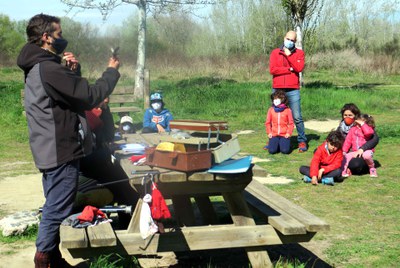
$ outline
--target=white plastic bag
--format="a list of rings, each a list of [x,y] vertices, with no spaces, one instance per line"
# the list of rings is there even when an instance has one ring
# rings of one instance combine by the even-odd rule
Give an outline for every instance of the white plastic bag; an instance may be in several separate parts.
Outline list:
[[[154,234],[158,232],[158,228],[156,224],[154,222],[151,216],[151,212],[149,204],[152,200],[152,198],[150,194],[146,194],[143,198],[143,200],[140,217],[140,232],[143,239],[145,239],[149,236]]]

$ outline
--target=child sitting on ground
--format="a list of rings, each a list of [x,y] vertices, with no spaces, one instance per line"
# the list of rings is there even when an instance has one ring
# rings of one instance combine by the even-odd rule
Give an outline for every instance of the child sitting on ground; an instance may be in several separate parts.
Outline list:
[[[304,175],[304,182],[310,182],[314,185],[317,185],[320,181],[324,184],[330,185],[334,185],[334,180],[340,178],[341,174],[341,166],[343,158],[343,154],[342,147],[344,140],[343,135],[338,131],[335,130],[330,132],[325,141],[318,147],[313,156],[310,167],[306,166],[301,166],[299,170],[302,175]]]
[[[342,177],[347,177],[351,175],[351,173],[348,169],[349,162],[356,157],[362,157],[368,165],[371,177],[377,177],[377,174],[373,158],[373,153],[376,149],[367,150],[362,153],[359,153],[359,148],[372,138],[375,132],[375,123],[373,117],[367,114],[361,114],[355,121],[355,125],[351,128],[347,136],[343,145],[343,153],[346,159],[343,169],[342,173]],[[351,152],[348,151],[351,149]]]
[[[284,154],[290,153],[290,138],[292,134],[294,127],[294,123],[291,110],[288,106],[288,101],[284,91],[282,90],[277,90],[271,95],[272,107],[270,107],[267,113],[265,124],[267,134],[269,139],[269,143],[263,148],[268,150],[270,154],[274,154],[280,152]]]

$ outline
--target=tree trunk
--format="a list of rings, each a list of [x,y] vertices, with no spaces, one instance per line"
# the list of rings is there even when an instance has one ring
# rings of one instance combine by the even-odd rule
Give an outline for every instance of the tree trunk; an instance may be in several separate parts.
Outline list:
[[[138,99],[143,98],[144,94],[143,95],[144,89],[144,76],[145,62],[145,58],[146,52],[145,54],[146,32],[146,0],[140,0],[137,4],[139,12],[138,35],[138,48],[136,72],[135,81],[134,96]]]
[[[297,22],[295,28],[297,37],[296,40],[296,48],[303,50],[302,35],[302,31],[300,22]],[[300,87],[302,87],[304,85],[303,72],[301,72],[299,73],[299,77]]]
[[[302,31],[300,25],[297,25],[296,28],[297,39],[296,42],[296,47],[303,50],[302,37]]]

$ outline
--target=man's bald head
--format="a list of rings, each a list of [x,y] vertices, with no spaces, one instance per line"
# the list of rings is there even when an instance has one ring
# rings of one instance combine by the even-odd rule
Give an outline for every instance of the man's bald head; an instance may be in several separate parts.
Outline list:
[[[294,42],[296,42],[297,36],[296,32],[291,30],[292,31],[288,31],[286,34],[284,39],[290,40]]]

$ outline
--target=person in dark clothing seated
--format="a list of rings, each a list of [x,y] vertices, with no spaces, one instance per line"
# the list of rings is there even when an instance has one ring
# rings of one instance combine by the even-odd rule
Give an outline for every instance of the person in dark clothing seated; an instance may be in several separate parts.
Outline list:
[[[115,131],[113,118],[108,105],[108,98],[97,107],[90,111],[86,111],[86,116],[90,127],[95,136],[96,144],[93,153],[83,158],[80,164],[80,171],[83,176],[89,178],[94,179],[100,183],[108,183],[123,180],[123,181],[116,183],[108,184],[107,187],[113,193],[114,201],[121,205],[128,205],[135,206],[139,197],[136,191],[130,186],[127,175],[117,161],[112,161],[112,152],[110,148],[110,144],[114,139]],[[130,217],[130,215],[126,215],[127,217],[120,213],[120,222],[124,217],[125,224],[127,224]]]

